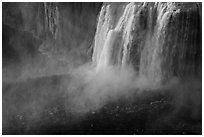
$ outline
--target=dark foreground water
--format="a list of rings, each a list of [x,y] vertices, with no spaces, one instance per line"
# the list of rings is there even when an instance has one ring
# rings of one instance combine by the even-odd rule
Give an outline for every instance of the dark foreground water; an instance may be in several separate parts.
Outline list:
[[[170,90],[166,89],[159,91],[144,91],[140,93],[136,92],[126,96],[120,96],[117,100],[109,101],[104,105],[86,112],[76,109],[73,111],[67,103],[69,99],[69,95],[64,94],[63,90],[67,90],[66,84],[60,84],[66,80],[69,81],[70,77],[68,76],[53,76],[51,77],[37,78],[19,82],[3,83],[3,126],[2,133],[5,134],[100,134],[98,135],[107,134],[202,134],[202,102],[201,95],[202,87],[200,83],[199,86],[188,85],[184,87],[177,87],[176,90]],[[177,92],[179,88],[180,93]]]

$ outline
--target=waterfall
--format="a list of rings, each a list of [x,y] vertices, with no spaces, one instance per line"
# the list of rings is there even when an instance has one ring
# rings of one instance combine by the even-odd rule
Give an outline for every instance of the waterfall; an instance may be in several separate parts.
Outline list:
[[[103,5],[99,14],[97,28],[94,41],[94,47],[92,59],[93,63],[96,67],[96,71],[111,66],[115,66],[124,68],[131,64],[139,76],[144,76],[150,80],[154,81],[156,83],[160,83],[166,81],[171,78],[174,77],[182,78],[187,76],[201,74],[201,18],[200,11],[201,9],[198,3],[191,4],[187,3],[125,3],[117,4],[109,3]]]
[[[157,15],[155,20],[155,24],[153,27],[153,29],[147,30],[147,37],[145,40],[144,49],[142,52],[141,50],[140,73],[142,76],[143,74],[147,76],[149,80],[150,79],[153,80],[156,82],[160,82],[164,78],[163,75],[164,72],[162,67],[162,63],[164,59],[163,52],[163,51],[165,44],[165,35],[169,35],[165,33],[168,29],[169,18],[179,13],[180,11],[180,9],[175,9],[175,8],[174,4],[170,3],[164,3],[166,4],[158,3],[157,3],[152,6],[157,7],[153,10],[156,10]],[[150,11],[149,17],[148,15],[145,16],[148,16],[148,18],[151,18],[152,14]]]
[[[56,39],[58,30],[59,14],[58,7],[56,3],[46,3],[45,1],[44,5],[45,15],[45,29],[46,31],[50,31],[54,38]]]
[[[131,44],[132,38],[132,34],[131,34],[133,27],[134,23],[134,19],[135,5],[132,3],[126,5],[123,9],[123,13],[121,13],[121,16],[115,26],[113,24],[113,20],[112,15],[113,17],[113,11],[110,7],[110,5],[106,6],[106,5],[103,6],[101,11],[99,17],[96,35],[95,38],[95,45],[93,55],[93,61],[97,67],[97,69],[98,69],[109,66],[110,65],[116,64],[120,64],[124,65],[127,63],[129,54],[129,49]]]

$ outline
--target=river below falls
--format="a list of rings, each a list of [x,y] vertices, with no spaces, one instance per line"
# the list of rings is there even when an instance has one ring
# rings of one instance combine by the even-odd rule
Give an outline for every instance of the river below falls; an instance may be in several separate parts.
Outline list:
[[[115,100],[109,101],[100,107],[83,112],[79,109],[72,110],[67,107],[67,101],[69,97],[63,95],[61,91],[66,89],[67,87],[59,83],[65,80],[69,81],[70,77],[68,76],[50,76],[52,77],[37,78],[19,82],[11,83],[3,83],[3,130],[2,134],[99,134],[146,134],[202,134],[201,104],[198,104],[195,111],[193,108],[195,104],[191,99],[195,97],[199,100],[198,96],[202,93],[200,88],[194,88],[193,94],[185,94],[185,100],[183,100],[184,104],[179,105],[177,101],[181,99],[183,95],[176,95],[174,91],[168,91],[168,89],[159,91],[144,91],[141,93],[133,92],[130,96],[120,97]],[[32,89],[33,85],[36,92],[27,89]]]

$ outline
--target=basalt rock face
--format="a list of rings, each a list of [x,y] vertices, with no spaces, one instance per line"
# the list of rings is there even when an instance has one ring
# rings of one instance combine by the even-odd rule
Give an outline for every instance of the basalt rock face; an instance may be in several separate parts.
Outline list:
[[[67,68],[63,65],[75,64],[79,64],[84,62],[88,60],[87,51],[92,43],[95,31],[96,25],[97,16],[100,9],[101,3],[8,3],[4,2],[2,7],[3,43],[2,49],[3,51],[3,62],[4,80],[11,75],[11,79],[14,79],[18,77],[26,70],[31,70],[36,69],[36,73],[40,72],[44,73],[51,72],[49,75],[51,75],[57,71],[55,70],[61,70],[63,66],[67,72]]]
[[[184,78],[191,76],[200,77],[202,65],[201,64],[202,26],[201,3],[104,3],[101,8],[101,3],[3,3],[3,68],[14,63],[19,65],[14,67],[21,69],[28,62],[35,66],[40,65],[35,62],[42,62],[39,64],[45,64],[49,58],[56,67],[59,62],[70,64],[80,64],[90,59],[87,53],[88,48],[92,45],[93,52],[92,59],[94,65],[99,69],[108,66],[126,66],[131,64],[137,72],[139,76],[144,76],[151,80],[161,82],[173,77]],[[49,68],[53,68],[51,65]]]
[[[97,29],[95,37],[95,42],[93,56],[93,64],[97,66],[98,69],[110,66],[119,66],[123,67],[132,64],[139,76],[144,76],[151,80],[159,83],[164,82],[173,77],[184,78],[192,76],[195,77],[201,77],[202,65],[202,44],[201,40],[202,35],[201,31],[202,27],[201,3],[116,3],[105,3],[102,8],[99,16]]]

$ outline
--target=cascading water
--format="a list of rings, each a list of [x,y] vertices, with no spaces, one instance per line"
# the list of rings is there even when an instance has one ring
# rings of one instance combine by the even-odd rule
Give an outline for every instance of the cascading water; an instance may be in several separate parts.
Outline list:
[[[179,78],[192,75],[200,75],[201,69],[201,16],[200,8],[198,3],[191,4],[185,3],[130,3],[114,4],[110,3],[108,4],[104,4],[99,15],[97,29],[95,37],[93,55],[92,57],[93,63],[96,67],[96,71],[111,66],[116,66],[124,68],[132,63],[138,75],[139,76],[144,76],[148,79],[157,83],[165,82],[167,80],[172,77],[179,77]]]
[[[201,76],[202,68],[201,17],[202,3],[102,3],[58,3],[4,3],[2,5],[2,63],[3,67],[2,86],[2,134],[127,134],[202,134],[202,81]],[[98,19],[94,42],[90,49],[93,50],[92,63],[88,62],[87,50],[94,36],[98,6],[101,10]]]
[[[50,31],[51,33],[54,37],[56,40],[58,29],[59,17],[59,13],[57,4],[55,3],[46,3],[45,1],[44,5],[45,13],[45,29],[46,31]]]
[[[133,3],[127,4],[125,8],[123,8],[123,13],[121,13],[121,16],[118,21],[114,26],[113,12],[115,12],[111,9],[110,5],[104,5],[101,10],[98,22],[97,30],[95,38],[95,45],[93,55],[93,62],[97,65],[97,69],[103,68],[108,66],[112,64],[120,64],[124,65],[127,63],[129,54],[129,46],[131,45],[132,37],[131,33],[133,28],[134,23],[134,19],[135,5]]]

